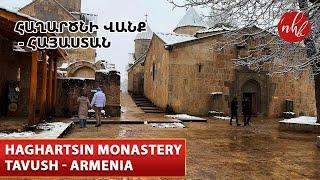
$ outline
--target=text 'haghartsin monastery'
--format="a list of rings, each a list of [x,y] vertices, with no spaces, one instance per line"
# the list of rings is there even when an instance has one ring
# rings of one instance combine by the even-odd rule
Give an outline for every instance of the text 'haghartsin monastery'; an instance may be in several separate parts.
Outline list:
[[[295,79],[293,75],[288,74],[271,76],[266,65],[259,71],[253,71],[246,67],[242,66],[235,66],[233,60],[238,58],[249,57],[249,50],[263,43],[268,39],[275,37],[271,33],[265,32],[265,36],[259,38],[248,35],[262,30],[255,26],[243,29],[238,32],[238,36],[242,36],[243,42],[227,46],[222,48],[222,44],[234,33],[226,26],[220,24],[210,28],[202,19],[193,8],[190,8],[176,27],[173,33],[153,33],[149,27],[147,32],[138,34],[135,40],[135,53],[130,55],[128,74],[128,89],[131,94],[136,95],[144,96],[150,100],[155,105],[164,110],[172,110],[178,113],[185,113],[195,115],[207,115],[208,113],[229,114],[230,104],[231,100],[236,97],[240,100],[246,96],[251,102],[253,115],[269,117],[279,117],[288,112],[293,112],[302,115],[315,115],[316,113],[314,88],[313,81],[310,77],[310,72],[306,71],[301,74],[299,80]],[[266,47],[260,55],[269,54],[268,48],[273,47]]]

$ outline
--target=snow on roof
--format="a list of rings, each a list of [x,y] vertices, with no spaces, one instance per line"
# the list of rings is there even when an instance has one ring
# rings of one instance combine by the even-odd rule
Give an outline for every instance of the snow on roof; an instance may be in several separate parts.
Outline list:
[[[147,23],[146,31],[139,33],[137,35],[135,39],[136,40],[151,40],[153,35],[153,32],[148,24]]]
[[[200,16],[196,11],[195,9],[191,7],[186,13],[184,17],[182,18],[178,24],[175,29],[179,28],[180,27],[190,26],[197,27],[203,27],[207,28],[208,26],[203,20]]]
[[[87,21],[91,21],[95,23],[96,25],[98,22],[98,15],[94,14],[91,14],[79,12],[69,12],[73,15],[79,15],[80,17],[80,19]]]
[[[101,73],[108,75],[106,74],[109,74],[111,72],[115,72],[120,75],[120,72],[115,69],[102,69],[100,70],[95,71]]]
[[[143,55],[132,64],[127,70],[128,71],[134,67],[141,62],[143,62],[144,61],[147,54],[145,54]]]
[[[229,31],[233,30],[233,29],[223,25],[220,26],[212,27],[208,29],[199,31],[198,33],[203,33],[218,32],[225,31]]]
[[[158,37],[164,41],[166,45],[171,45],[184,42],[197,39],[196,37],[189,35],[182,34],[170,33],[155,33]]]
[[[136,60],[135,61],[134,53],[129,53],[128,63],[131,64],[129,63],[134,64]]]
[[[68,63],[64,63],[59,67],[57,68],[59,69],[67,69],[69,65]]]
[[[83,81],[88,80],[95,80],[95,78],[89,78],[75,77],[61,77],[57,79],[68,80],[79,80]]]

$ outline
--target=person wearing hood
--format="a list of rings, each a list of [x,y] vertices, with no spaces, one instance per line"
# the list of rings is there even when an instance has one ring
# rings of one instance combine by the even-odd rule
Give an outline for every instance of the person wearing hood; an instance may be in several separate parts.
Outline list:
[[[103,93],[101,88],[97,88],[97,92],[94,94],[91,104],[92,108],[93,106],[95,111],[96,117],[96,127],[102,126],[101,125],[101,112],[104,108],[106,104],[106,97],[104,93]]]
[[[88,110],[90,107],[90,102],[88,97],[87,96],[87,92],[86,94],[85,90],[82,90],[81,96],[77,99],[77,103],[79,104],[78,116],[79,118],[80,128],[85,128],[87,123],[88,111]]]

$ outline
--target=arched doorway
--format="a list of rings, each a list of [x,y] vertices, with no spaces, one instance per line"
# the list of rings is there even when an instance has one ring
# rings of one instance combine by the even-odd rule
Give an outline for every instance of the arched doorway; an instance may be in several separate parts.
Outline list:
[[[251,79],[249,80],[248,80],[242,85],[241,92],[242,99],[246,98],[250,101],[251,107],[252,115],[257,115],[261,113],[261,88],[260,84],[256,81],[252,79]]]

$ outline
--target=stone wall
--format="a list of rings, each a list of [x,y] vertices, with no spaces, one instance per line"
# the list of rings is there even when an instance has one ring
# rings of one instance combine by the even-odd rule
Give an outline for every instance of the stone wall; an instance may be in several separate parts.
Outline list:
[[[95,78],[95,71],[92,69],[88,67],[84,66],[85,67],[82,67],[78,69],[71,75],[68,77],[82,77],[91,78]]]
[[[83,88],[87,92],[90,100],[91,101],[94,94],[93,90],[96,90],[97,87],[101,87],[106,95],[107,102],[105,109],[107,115],[113,117],[117,117],[121,115],[120,99],[120,75],[116,72],[109,72],[108,74],[97,72],[96,75],[96,79],[67,78],[59,79],[58,80],[57,104],[56,111],[56,116],[61,117],[68,117],[77,115],[78,109],[77,99],[80,95]]]
[[[184,34],[193,35],[197,32],[204,29],[205,28],[197,27],[187,26],[185,27],[180,27],[174,30],[175,33],[180,34]]]
[[[149,52],[147,55],[144,68],[144,90],[145,96],[151,100],[157,106],[163,109],[167,108],[168,100],[168,94],[169,60],[169,52],[164,49],[164,42],[157,37],[155,35],[149,47]]]
[[[147,52],[150,42],[150,40],[144,39],[136,39],[135,42],[135,51],[134,56],[137,61],[140,57],[141,57]]]
[[[130,68],[130,70],[128,70],[128,92],[134,94],[140,95],[144,95],[144,67],[142,64],[142,62],[139,63]]]
[[[320,133],[320,125],[301,124],[295,123],[290,123],[280,122],[279,127],[280,130],[284,131],[288,131],[303,132]],[[318,142],[319,143],[319,139]],[[320,144],[317,144],[319,145],[320,145]]]
[[[233,97],[238,97],[240,109],[241,112],[241,100],[245,91],[252,91],[251,86],[245,87],[249,83],[256,84],[257,88],[256,96],[257,115],[272,117],[281,117],[284,110],[286,98],[294,101],[294,110],[295,114],[315,115],[315,101],[313,81],[310,79],[307,71],[301,75],[300,79],[296,79],[290,73],[283,76],[269,76],[267,71],[255,72],[246,69],[234,67],[232,60],[238,57],[239,52],[234,46],[225,48],[222,50],[217,50],[218,42],[225,40],[222,34],[199,40],[180,44],[175,46],[170,50],[165,50],[163,42],[156,37],[152,40],[149,52],[145,63],[144,84],[144,91],[147,97],[153,101],[159,107],[164,108],[169,104],[176,112],[197,115],[207,115],[208,111],[214,110],[212,92],[222,92],[222,97],[218,103],[225,114],[230,114],[230,103]],[[154,80],[152,77],[155,72]]]
[[[182,44],[174,47],[170,54],[170,67],[171,71],[169,85],[172,89],[171,90],[170,104],[176,112],[186,113],[196,115],[206,115],[211,110],[215,110],[212,106],[213,97],[210,94],[214,92],[222,92],[223,97],[221,102],[219,104],[225,112],[228,112],[228,104],[229,88],[225,86],[225,82],[234,78],[234,72],[231,67],[231,63],[230,59],[234,58],[234,52],[230,49],[225,49],[224,52],[216,52],[212,50],[217,37],[213,38],[209,38],[193,42],[192,45],[189,43]]]

